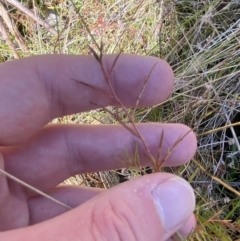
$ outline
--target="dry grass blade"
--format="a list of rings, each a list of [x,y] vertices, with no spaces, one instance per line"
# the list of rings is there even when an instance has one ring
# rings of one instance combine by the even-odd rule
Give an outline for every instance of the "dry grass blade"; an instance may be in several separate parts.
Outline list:
[[[20,57],[16,50],[15,51],[15,47],[8,35],[8,32],[1,18],[0,19],[0,31],[4,39],[5,40],[9,47],[12,51],[15,59],[19,59]]]
[[[140,160],[138,147],[137,143],[136,143],[133,156],[130,156],[125,150],[124,153],[125,156],[127,161],[123,161],[118,158],[115,159],[117,160],[123,164],[128,168],[137,168],[139,170],[141,168],[141,164]]]
[[[69,210],[73,209],[69,206],[54,198],[39,190],[30,185],[23,181],[19,179],[7,172],[0,168],[0,173],[1,173],[11,179],[24,186],[42,196],[43,196],[57,204],[58,204],[63,207],[64,207]]]
[[[201,170],[214,180],[223,186],[227,189],[235,194],[239,197],[240,197],[240,191],[239,193],[236,189],[232,188],[232,187],[221,180],[207,171],[196,159],[193,159],[193,160]]]
[[[201,136],[206,135],[220,131],[224,130],[228,128],[236,126],[240,126],[240,122],[236,122],[228,125],[224,125],[223,127],[216,128],[212,130],[207,131],[199,134],[197,134],[197,136]]]
[[[30,10],[17,1],[15,0],[4,0],[7,2],[18,9],[19,10],[27,15],[33,19],[38,23],[41,25],[54,35],[56,36],[58,35],[57,31],[53,28],[45,21],[38,16],[36,15]]]
[[[10,18],[8,13],[5,8],[0,1],[0,16],[2,16],[2,18],[8,28],[13,36],[15,36],[17,42],[19,46],[22,50],[23,51],[27,51],[27,48],[24,40],[16,27],[14,27],[12,22]]]
[[[131,22],[134,18],[135,15],[141,7],[144,1],[145,3],[145,0],[144,0],[143,0],[139,2],[134,12],[131,16],[129,20],[128,19],[128,23],[132,23]],[[122,33],[121,37],[119,37],[117,42],[116,43],[114,48],[113,51],[115,51],[116,47],[121,44],[119,43],[121,42],[124,35],[128,28],[128,26],[126,26]]]
[[[79,18],[83,24],[85,28],[90,36],[95,45],[101,53],[101,46],[98,45],[97,42],[91,32],[85,20],[84,19],[84,18],[77,9],[74,3],[73,4],[73,0],[71,0],[71,2]]]

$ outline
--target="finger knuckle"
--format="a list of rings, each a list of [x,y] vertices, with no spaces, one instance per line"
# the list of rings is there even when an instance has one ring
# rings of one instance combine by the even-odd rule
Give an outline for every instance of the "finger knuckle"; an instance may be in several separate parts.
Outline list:
[[[126,203],[122,201],[115,202],[108,201],[100,211],[97,207],[93,209],[91,220],[92,226],[92,232],[94,236],[94,240],[118,241],[122,241],[126,240],[131,241],[137,241],[142,240],[139,231],[136,227],[138,221],[134,212]]]

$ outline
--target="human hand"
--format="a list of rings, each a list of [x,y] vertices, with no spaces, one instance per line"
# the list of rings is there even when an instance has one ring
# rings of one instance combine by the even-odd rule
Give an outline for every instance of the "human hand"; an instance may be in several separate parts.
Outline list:
[[[93,56],[53,55],[32,57],[0,64],[0,168],[29,184],[74,208],[70,211],[46,198],[39,195],[0,173],[0,232],[0,240],[8,241],[29,240],[112,240],[160,241],[168,240],[177,230],[185,237],[195,225],[194,211],[195,201],[193,191],[187,182],[171,174],[159,173],[144,176],[121,184],[109,190],[93,189],[80,187],[58,186],[65,179],[75,174],[120,168],[124,165],[115,158],[124,160],[124,151],[133,155],[133,147],[137,142],[141,165],[150,165],[144,147],[140,141],[120,125],[79,125],[47,124],[54,118],[96,108],[95,102],[100,106],[116,105],[112,98],[70,79],[78,79],[95,86],[109,90],[99,65]],[[167,98],[173,86],[173,73],[168,64],[156,58],[122,54],[116,64],[112,78],[113,85],[118,96],[126,106],[134,106],[142,87],[144,79],[149,73],[153,65],[157,63],[152,73],[139,105],[146,106],[156,104]],[[137,126],[153,154],[157,155],[160,136],[164,130],[162,150],[163,156],[180,136],[188,132],[189,128],[179,124],[171,124],[145,123]],[[164,164],[164,166],[178,166],[190,160],[196,151],[196,137],[191,131],[177,146]],[[107,70],[115,59],[114,55],[104,56],[104,64]]]

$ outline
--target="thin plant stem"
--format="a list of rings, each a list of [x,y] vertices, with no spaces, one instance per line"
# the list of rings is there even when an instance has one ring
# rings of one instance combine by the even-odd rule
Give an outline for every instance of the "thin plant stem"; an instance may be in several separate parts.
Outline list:
[[[7,2],[30,17],[45,28],[54,35],[56,36],[58,35],[57,31],[53,28],[45,21],[38,16],[36,15],[30,10],[26,7],[24,6],[19,2],[15,0],[4,0]]]
[[[23,181],[7,172],[4,170],[0,168],[0,173],[4,174],[4,175],[20,184],[37,193],[40,195],[41,195],[54,202],[55,203],[59,204],[60,206],[64,207],[69,210],[70,210],[73,208],[56,199],[47,194],[36,188],[35,188],[32,186]]]
[[[119,52],[114,60],[109,72],[106,72],[103,63],[103,54],[102,56],[103,49],[103,45],[101,42],[100,50],[100,54],[97,54],[93,48],[89,47],[89,48],[96,60],[100,65],[103,74],[107,84],[110,90],[110,93],[105,90],[79,80],[75,80],[84,85],[95,90],[113,98],[123,110],[124,114],[127,116],[132,128],[122,121],[118,114],[113,113],[105,107],[92,102],[90,103],[96,106],[103,109],[116,119],[122,126],[139,139],[142,143],[147,153],[148,157],[152,163],[153,167],[156,172],[159,172],[164,162],[166,161],[177,146],[185,137],[191,130],[182,136],[179,137],[173,145],[168,151],[165,157],[161,161],[161,151],[163,140],[164,133],[162,133],[159,145],[158,155],[157,159],[153,156],[145,140],[139,131],[134,121],[134,114],[138,106],[143,94],[147,84],[153,71],[157,64],[156,62],[149,72],[148,76],[145,79],[139,95],[132,115],[129,112],[116,93],[111,82],[111,76],[119,58],[121,54]]]

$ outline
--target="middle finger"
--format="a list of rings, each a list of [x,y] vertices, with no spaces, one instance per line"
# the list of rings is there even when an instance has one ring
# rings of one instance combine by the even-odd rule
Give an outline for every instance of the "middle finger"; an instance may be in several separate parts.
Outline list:
[[[54,187],[70,176],[80,173],[93,172],[126,167],[130,164],[130,160],[136,159],[136,147],[139,154],[139,160],[142,166],[152,165],[147,155],[146,149],[140,139],[134,136],[127,130],[123,127],[119,125],[101,125],[97,126],[89,125],[49,125],[42,130],[27,141],[19,145],[11,147],[2,147],[0,151],[3,155],[5,160],[5,167],[8,172],[38,189],[46,191]],[[161,159],[163,159],[178,139],[189,131],[188,127],[178,124],[164,124],[150,123],[148,124],[137,124],[137,127],[147,144],[153,156],[156,157],[159,149],[159,144],[162,133],[164,133],[163,143],[161,149]],[[196,147],[196,139],[194,133],[190,132],[174,149],[169,157],[162,166],[177,166],[189,161],[195,153]],[[29,190],[28,195],[33,194]]]

